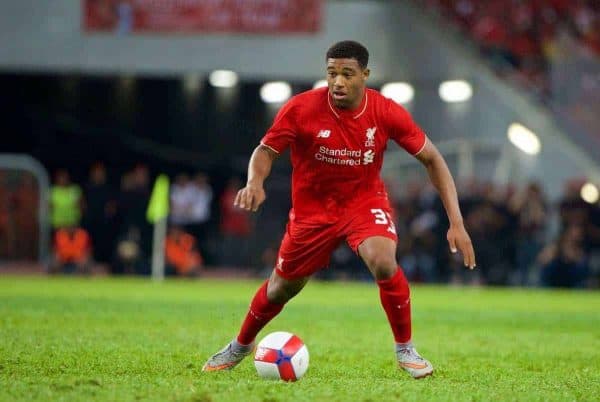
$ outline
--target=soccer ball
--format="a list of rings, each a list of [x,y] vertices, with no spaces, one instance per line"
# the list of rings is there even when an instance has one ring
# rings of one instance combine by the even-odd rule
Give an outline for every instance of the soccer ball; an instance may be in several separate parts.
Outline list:
[[[305,373],[309,364],[309,353],[307,348],[300,338],[291,333],[285,332],[274,332],[264,337],[259,343],[255,352],[254,363],[259,376],[266,379],[280,379],[286,381],[295,381],[301,378]]]

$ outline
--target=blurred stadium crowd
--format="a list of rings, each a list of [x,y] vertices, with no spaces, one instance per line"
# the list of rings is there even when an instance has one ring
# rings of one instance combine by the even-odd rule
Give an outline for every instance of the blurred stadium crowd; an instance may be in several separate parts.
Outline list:
[[[459,184],[459,193],[465,221],[476,248],[479,269],[471,272],[463,269],[461,257],[449,254],[445,237],[447,222],[443,207],[433,188],[415,180],[403,188],[391,188],[399,237],[398,258],[408,277],[414,282],[573,287],[598,287],[600,282],[600,205],[585,203],[580,196],[581,180],[574,179],[565,184],[563,198],[556,203],[550,203],[539,183],[531,183],[523,187],[495,185],[474,180]],[[87,183],[72,183],[67,170],[57,169],[51,189],[51,220],[53,231],[53,255],[48,267],[51,272],[89,272],[99,264],[112,274],[149,274],[152,244],[152,227],[145,217],[152,185],[149,169],[141,163],[123,174],[118,189],[110,185],[104,164],[98,162],[91,167]],[[233,207],[233,200],[243,181],[234,176],[215,194],[210,177],[200,172],[193,175],[182,173],[175,176],[171,185],[169,227],[165,248],[168,275],[200,276],[216,267],[235,267],[253,274],[266,275],[275,263],[280,233],[265,234],[260,214],[253,215]],[[0,177],[0,191],[10,187],[10,197],[0,197],[9,201],[0,205],[0,245],[4,254],[25,255],[35,246],[36,225],[31,213],[38,195],[34,181],[29,175],[20,175],[20,180],[9,182],[9,177]],[[368,272],[345,244],[332,255],[331,268],[318,274],[323,279],[368,279]],[[276,203],[289,203],[271,196],[264,208],[273,208]],[[282,213],[277,219],[282,229],[287,217]]]
[[[596,0],[493,0],[487,1],[465,0],[418,0],[422,4],[444,15],[462,31],[476,41],[482,51],[492,62],[498,72],[508,75],[537,89],[541,95],[550,95],[551,89],[549,77],[549,63],[558,56],[557,42],[561,34],[565,33],[579,41],[588,51],[600,56],[600,3]]]
[[[106,168],[98,162],[91,167],[88,181],[82,186],[72,183],[66,170],[57,170],[51,192],[51,221],[54,232],[53,259],[49,266],[50,272],[89,270],[93,261],[106,264],[112,274],[150,274],[149,260],[152,250],[152,229],[146,214],[151,192],[150,172],[147,166],[140,163],[122,175],[119,188],[115,190],[108,182]],[[182,172],[176,176],[170,190],[169,228],[165,242],[165,257],[168,275],[198,275],[205,263],[233,266],[245,266],[249,264],[243,238],[251,234],[250,215],[233,208],[233,200],[240,184],[239,180],[231,179],[217,201],[213,201],[213,190],[205,173],[198,172],[191,176]],[[213,228],[213,202],[217,202],[218,225]],[[72,253],[78,234],[85,239]],[[61,236],[71,239],[71,243],[60,243]],[[219,248],[215,250],[215,239],[220,239]]]
[[[85,74],[35,75],[5,74],[0,79],[8,95],[4,104],[9,125],[4,143],[7,151],[31,154],[53,172],[49,204],[52,233],[52,257],[48,264],[49,272],[90,272],[101,268],[113,274],[150,274],[153,229],[146,217],[154,173],[165,170],[171,175],[169,227],[165,247],[168,274],[191,276],[207,274],[215,267],[237,267],[263,276],[273,268],[289,205],[289,171],[282,170],[263,210],[253,215],[233,208],[233,198],[244,181],[238,176],[245,168],[249,150],[272,119],[271,110],[257,99],[262,82],[240,82],[235,89],[205,85],[199,74],[174,78],[135,76],[97,76]],[[574,179],[565,184],[561,200],[551,203],[540,182],[521,186],[505,186],[474,180],[458,183],[464,218],[476,248],[479,269],[473,272],[463,270],[460,258],[450,256],[445,238],[447,223],[443,208],[433,189],[420,182],[410,182],[401,189],[390,185],[399,237],[398,258],[411,281],[533,286],[600,287],[600,204],[586,204],[579,195],[584,180]],[[565,131],[578,141],[585,133],[600,139],[600,63],[600,0],[414,0],[419,5],[442,16],[475,43],[500,77],[521,83],[557,117],[562,118]],[[0,170],[0,254],[17,260],[36,255],[40,240],[36,212],[41,193],[35,178],[31,174]],[[332,255],[331,268],[318,274],[323,278],[369,278],[361,262],[345,244]],[[575,53],[565,52],[565,36],[578,47]],[[310,82],[295,82],[294,92],[311,88]],[[592,151],[597,142],[580,141],[580,145]],[[106,164],[96,163],[86,172],[90,160],[103,159]],[[202,170],[176,173],[183,166]],[[123,168],[140,159],[147,163]]]

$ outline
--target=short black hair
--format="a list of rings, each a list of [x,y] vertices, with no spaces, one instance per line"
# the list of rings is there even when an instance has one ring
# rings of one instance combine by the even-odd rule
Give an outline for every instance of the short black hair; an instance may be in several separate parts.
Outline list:
[[[363,69],[367,67],[369,58],[369,54],[367,49],[361,44],[355,41],[345,40],[347,41],[341,41],[334,44],[329,48],[326,54],[326,59],[335,58],[333,59],[346,58],[356,59],[359,65]]]

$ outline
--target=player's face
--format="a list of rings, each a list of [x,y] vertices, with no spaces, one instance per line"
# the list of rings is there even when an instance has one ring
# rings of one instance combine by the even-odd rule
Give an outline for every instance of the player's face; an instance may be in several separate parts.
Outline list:
[[[330,57],[327,61],[327,79],[329,91],[335,105],[341,108],[355,108],[360,105],[365,88],[367,79],[369,75],[369,69],[365,69],[361,68],[356,59],[344,58],[336,59]]]

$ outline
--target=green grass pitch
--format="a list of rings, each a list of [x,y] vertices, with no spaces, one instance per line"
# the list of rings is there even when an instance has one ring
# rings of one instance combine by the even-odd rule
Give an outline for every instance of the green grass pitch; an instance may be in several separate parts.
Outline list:
[[[392,348],[392,338],[374,284],[311,282],[261,334],[283,329],[300,335],[309,348],[311,364],[304,378],[294,384],[259,379],[249,358],[231,372],[201,373],[203,362],[233,337],[259,282],[209,280],[152,282],[146,279],[0,277],[0,401],[87,401],[91,400],[128,401],[412,401],[484,401],[488,400],[545,401],[600,400],[600,292],[582,292],[413,286],[413,334],[418,350],[436,366],[435,376],[416,381],[397,369]]]

